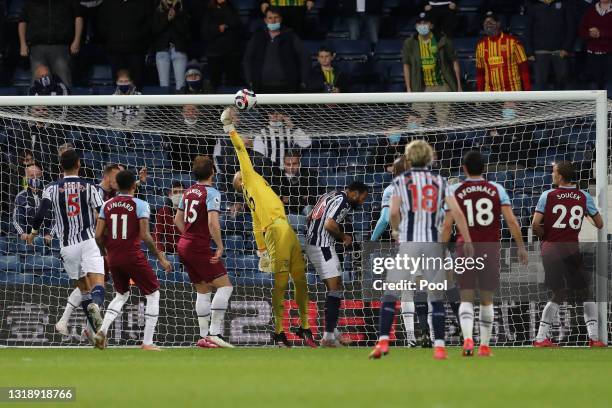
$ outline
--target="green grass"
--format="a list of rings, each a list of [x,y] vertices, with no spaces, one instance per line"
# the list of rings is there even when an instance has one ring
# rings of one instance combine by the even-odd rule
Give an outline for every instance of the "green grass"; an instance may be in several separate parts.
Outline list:
[[[456,348],[451,348],[449,361],[433,361],[429,350],[396,348],[382,361],[367,360],[368,349],[241,349],[229,350],[165,349],[162,353],[144,352],[138,349],[108,349],[104,351],[83,349],[0,349],[0,386],[76,386],[77,401],[73,403],[48,404],[42,406],[115,407],[269,407],[334,407],[369,407],[378,408],[407,407],[568,407],[572,406],[607,407],[611,406],[612,350],[568,349],[547,350],[533,349],[494,349],[494,358],[462,358]],[[0,403],[0,408],[9,405]]]

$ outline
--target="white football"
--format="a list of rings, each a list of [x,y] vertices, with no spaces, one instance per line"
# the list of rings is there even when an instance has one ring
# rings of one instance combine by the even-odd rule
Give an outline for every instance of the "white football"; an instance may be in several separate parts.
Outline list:
[[[257,103],[257,98],[255,93],[251,90],[245,89],[241,89],[236,93],[234,102],[236,107],[240,110],[249,110],[255,107]]]

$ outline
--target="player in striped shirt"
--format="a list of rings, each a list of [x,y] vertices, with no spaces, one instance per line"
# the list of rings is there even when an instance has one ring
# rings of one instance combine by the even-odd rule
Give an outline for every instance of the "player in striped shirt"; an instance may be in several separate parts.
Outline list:
[[[98,188],[91,183],[79,177],[80,159],[75,150],[65,150],[60,157],[60,164],[64,172],[64,177],[46,187],[39,207],[31,225],[32,229],[27,241],[32,243],[49,210],[53,211],[55,223],[55,230],[60,242],[60,251],[66,272],[71,279],[75,280],[79,291],[73,291],[69,297],[64,314],[55,326],[62,335],[68,335],[67,317],[80,303],[88,318],[88,322],[93,331],[89,333],[90,339],[102,324],[100,310],[104,302],[104,262],[95,241],[95,223],[98,212],[103,204]]]
[[[568,161],[553,165],[553,188],[544,192],[538,202],[532,222],[533,231],[542,241],[541,247],[542,261],[545,273],[545,284],[553,293],[551,300],[547,303],[543,311],[537,336],[533,344],[536,347],[557,347],[549,337],[550,326],[558,314],[560,304],[566,300],[569,291],[574,292],[577,302],[583,302],[584,316],[590,347],[606,347],[606,344],[598,339],[598,313],[596,304],[593,300],[590,275],[585,272],[579,244],[579,235],[585,215],[589,217],[598,230],[604,228],[603,220],[590,194],[577,188],[574,182],[576,174],[574,165]]]
[[[478,42],[476,49],[477,91],[531,91],[531,86],[527,57],[523,46],[517,38],[500,30],[501,25],[499,17],[494,12],[488,12],[483,23],[486,36]]]
[[[407,297],[407,292],[403,290],[401,302],[401,314],[409,347],[416,347],[416,340],[414,332],[415,302]],[[381,204],[381,212],[372,235],[369,241],[377,241],[387,229],[389,222],[389,205],[394,188],[392,183],[386,187],[383,193]],[[392,174],[394,178],[405,172],[407,168],[405,156],[401,156],[394,161]],[[427,322],[427,303],[425,303],[424,315],[419,314],[419,321],[422,331],[429,333],[429,328]]]
[[[364,203],[368,195],[368,188],[363,182],[353,181],[342,191],[333,191],[321,196],[308,217],[305,252],[325,285],[327,290],[325,306],[325,331],[320,345],[324,347],[334,347],[349,344],[350,340],[341,335],[336,329],[341,301],[343,297],[341,273],[342,269],[335,248],[336,240],[342,242],[344,246],[352,245],[352,237],[342,231],[340,225],[348,213]]]
[[[394,189],[390,204],[390,219],[394,237],[400,242],[398,257],[414,259],[421,258],[444,259],[445,254],[438,242],[438,230],[444,216],[444,203],[448,206],[450,212],[457,222],[458,229],[465,238],[467,256],[472,256],[471,239],[465,218],[452,194],[448,192],[446,179],[430,171],[429,167],[433,159],[434,152],[431,146],[423,140],[414,140],[406,146],[406,158],[411,168],[393,180]],[[377,359],[389,353],[389,335],[395,314],[395,306],[400,297],[400,291],[388,289],[384,291],[380,312],[379,339],[369,358]],[[430,290],[427,295],[432,304],[432,322],[434,333],[434,359],[447,359],[447,354],[444,345],[446,315],[444,305],[444,292],[439,290]],[[430,283],[440,283],[445,277],[445,271],[424,267],[414,270],[402,269],[398,267],[387,271],[387,283],[396,283],[424,279]]]

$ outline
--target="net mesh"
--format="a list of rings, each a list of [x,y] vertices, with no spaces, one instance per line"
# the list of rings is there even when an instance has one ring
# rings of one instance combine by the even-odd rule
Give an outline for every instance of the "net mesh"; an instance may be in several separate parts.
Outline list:
[[[162,284],[157,343],[166,346],[191,346],[198,337],[197,320],[194,309],[195,295],[173,246],[177,235],[171,222],[173,211],[169,193],[175,180],[187,187],[193,182],[190,172],[191,160],[198,154],[213,156],[217,169],[216,186],[222,193],[221,225],[226,251],[224,261],[235,288],[226,317],[225,333],[231,342],[242,345],[270,345],[272,277],[257,271],[251,216],[230,183],[239,166],[232,147],[218,122],[222,105],[136,106],[0,106],[1,185],[0,290],[0,345],[87,346],[80,334],[86,319],[78,307],[69,323],[71,336],[58,335],[53,326],[61,314],[72,286],[63,270],[57,238],[29,246],[19,239],[19,228],[26,228],[27,220],[17,219],[16,196],[26,185],[25,168],[31,159],[41,167],[45,184],[60,177],[57,149],[68,142],[82,155],[83,176],[99,183],[105,165],[119,163],[141,174],[141,182],[136,196],[147,201],[152,208],[151,229],[160,246],[165,248],[175,272],[166,276],[153,258],[149,258]],[[479,149],[488,160],[487,178],[502,184],[508,191],[526,239],[530,239],[529,221],[540,193],[551,185],[551,163],[567,159],[577,164],[580,188],[589,190],[594,183],[595,109],[594,101],[548,102],[442,103],[395,103],[262,105],[237,117],[237,128],[248,144],[255,166],[286,202],[290,221],[304,242],[307,213],[319,195],[358,179],[368,184],[372,192],[364,206],[351,214],[341,227],[353,236],[354,244],[346,248],[338,246],[346,289],[338,328],[362,346],[375,340],[379,300],[363,296],[361,253],[362,243],[369,240],[380,213],[382,192],[392,179],[388,169],[408,141],[419,137],[431,142],[437,154],[433,167],[447,177],[460,177],[460,158],[470,149]],[[492,342],[496,345],[527,345],[534,338],[541,312],[547,297],[541,267],[533,262],[528,268],[502,267],[502,282],[496,307]],[[141,340],[144,323],[144,300],[134,286],[133,295],[110,330],[110,345],[136,344]],[[566,303],[552,331],[561,344],[579,344],[586,340],[581,308]],[[315,337],[322,333],[325,289],[309,264],[310,318]],[[284,324],[288,332],[299,324],[296,304],[288,296]],[[291,156],[299,151],[299,178],[287,178],[284,159]],[[450,312],[446,339],[453,344],[459,342],[459,324]],[[392,335],[400,344],[407,339],[398,314]],[[511,290],[529,294],[529,300],[520,301],[510,296]],[[582,239],[595,240],[596,235],[586,227]],[[273,144],[269,135],[282,136],[283,143]],[[503,239],[509,241],[510,235],[504,225]],[[52,233],[53,220],[47,220],[48,233]],[[390,242],[388,230],[381,239]]]

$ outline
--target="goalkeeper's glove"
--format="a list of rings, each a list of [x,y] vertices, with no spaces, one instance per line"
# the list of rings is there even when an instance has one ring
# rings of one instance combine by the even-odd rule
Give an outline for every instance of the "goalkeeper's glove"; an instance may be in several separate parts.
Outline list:
[[[259,251],[258,249],[257,254],[259,258],[258,268],[261,272],[272,273],[272,268],[271,259],[269,255],[267,250]]]
[[[232,113],[232,108],[228,106],[223,112],[220,118],[220,120],[222,123],[224,132],[229,133],[236,130],[235,129],[233,122]]]

